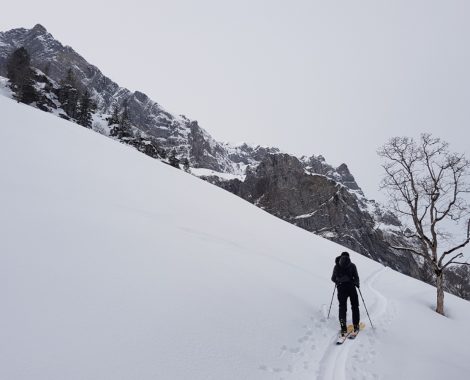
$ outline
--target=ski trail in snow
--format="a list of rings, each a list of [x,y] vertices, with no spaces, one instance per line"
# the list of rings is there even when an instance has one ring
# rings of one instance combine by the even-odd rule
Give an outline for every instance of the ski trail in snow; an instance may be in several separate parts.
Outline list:
[[[318,380],[346,380],[348,373],[352,378],[371,379],[378,379],[377,374],[370,374],[352,364],[350,371],[347,364],[358,362],[369,362],[375,355],[375,351],[370,346],[374,341],[375,332],[369,325],[364,332],[361,332],[356,340],[349,340],[339,347],[335,345],[337,334],[331,337],[329,344],[321,360],[320,365]],[[375,328],[381,325],[381,318],[387,313],[388,299],[375,289],[373,285],[377,278],[385,272],[389,268],[384,267],[373,273],[365,282],[365,286],[370,293],[374,295],[374,303],[369,305],[366,296],[363,295]],[[367,315],[364,307],[361,311],[361,320],[370,325]],[[360,342],[368,337],[370,342],[366,345]],[[363,352],[368,349],[370,352]],[[362,303],[361,297],[359,302]]]

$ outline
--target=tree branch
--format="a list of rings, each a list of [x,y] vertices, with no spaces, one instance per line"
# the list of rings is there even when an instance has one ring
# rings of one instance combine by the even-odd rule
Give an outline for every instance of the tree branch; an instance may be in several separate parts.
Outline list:
[[[457,250],[462,248],[466,246],[470,241],[470,239],[467,239],[467,240],[458,246],[455,247],[447,251],[442,254],[440,259],[439,260],[439,265],[441,265],[444,258],[448,255],[456,251]]]
[[[463,257],[463,255],[464,254],[460,253],[454,256],[443,266],[442,265],[442,269],[444,269],[450,265],[454,263],[457,263],[453,261],[459,258]]]
[[[430,257],[426,254],[422,252],[416,250],[412,248],[408,247],[394,246],[391,245],[389,246],[393,249],[405,251],[411,252],[415,254],[425,258],[425,259],[430,260]]]
[[[459,249],[464,248],[469,242],[470,244],[470,219],[468,220],[467,229],[467,237],[465,241],[459,245],[449,250],[444,252],[441,256],[439,260],[438,265],[441,266],[444,258],[448,255],[454,252]]]

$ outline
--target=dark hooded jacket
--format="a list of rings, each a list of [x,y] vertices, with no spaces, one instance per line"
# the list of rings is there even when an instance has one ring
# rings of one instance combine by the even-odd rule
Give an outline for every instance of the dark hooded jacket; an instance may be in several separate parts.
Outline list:
[[[336,262],[331,279],[334,282],[338,285],[346,283],[352,283],[359,288],[359,277],[356,266],[350,260],[349,256],[345,255],[340,255],[342,256],[337,257],[335,261]]]

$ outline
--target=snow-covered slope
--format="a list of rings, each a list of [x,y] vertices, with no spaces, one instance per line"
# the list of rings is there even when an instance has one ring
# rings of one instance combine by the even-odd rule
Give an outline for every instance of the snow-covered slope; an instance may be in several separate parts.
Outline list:
[[[362,291],[376,329],[372,330],[361,305],[362,319],[368,327],[357,339],[338,347],[333,345],[337,327],[336,318],[324,319],[334,286],[329,280],[335,256],[344,248],[276,218],[229,193],[91,131],[0,96],[0,156],[1,164],[0,263],[0,379],[27,379],[185,379],[425,379],[465,379],[470,371],[467,343],[470,338],[470,303],[447,294],[448,319],[433,312],[434,288],[387,269],[353,252],[362,280]]]

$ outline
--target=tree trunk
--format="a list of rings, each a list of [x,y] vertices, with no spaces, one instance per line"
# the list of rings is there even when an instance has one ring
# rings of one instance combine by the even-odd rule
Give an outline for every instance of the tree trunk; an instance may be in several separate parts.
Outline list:
[[[444,313],[444,285],[443,272],[439,270],[436,274],[436,281],[437,295],[436,312],[442,315],[446,315]]]

